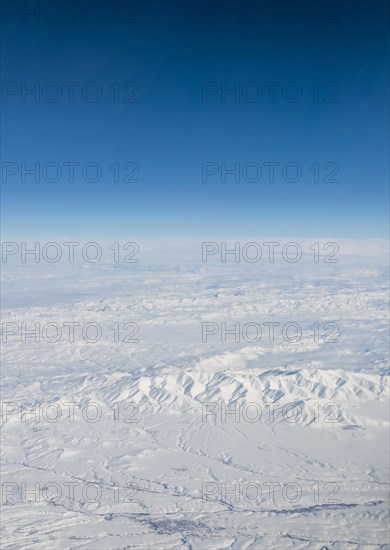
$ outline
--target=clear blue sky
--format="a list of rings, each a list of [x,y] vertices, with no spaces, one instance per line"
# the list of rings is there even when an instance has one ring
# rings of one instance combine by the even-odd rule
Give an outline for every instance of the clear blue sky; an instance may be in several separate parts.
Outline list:
[[[10,172],[16,167],[19,173],[2,177],[3,227],[7,236],[92,236],[101,237],[152,236],[193,236],[219,233],[228,237],[257,235],[363,237],[387,237],[388,193],[389,3],[381,0],[333,2],[334,12],[328,13],[330,2],[320,2],[319,23],[310,8],[313,2],[293,2],[301,10],[296,21],[286,21],[285,2],[272,23],[264,2],[259,2],[263,15],[241,11],[237,17],[223,12],[222,2],[208,2],[202,17],[202,2],[144,1],[135,5],[134,21],[127,22],[123,12],[117,22],[109,1],[101,3],[102,12],[99,22],[88,21],[77,9],[73,24],[64,11],[57,23],[50,22],[43,1],[40,22],[21,12],[3,14],[3,50],[2,157],[3,169]],[[118,81],[122,99],[126,82],[137,82],[137,103],[115,102],[112,84]],[[122,170],[127,161],[139,165],[138,183],[114,182],[114,162],[121,166],[120,179],[132,169]],[[238,162],[240,169],[251,162],[247,178],[241,173],[238,183],[229,175],[224,183],[220,175],[222,162],[230,169]],[[81,90],[87,82],[97,82],[103,93],[99,102],[89,103],[82,98]],[[83,181],[81,167],[90,162],[98,163],[102,170],[100,182]],[[296,182],[282,180],[281,168],[290,161],[302,168],[302,177]],[[59,182],[49,182],[42,172],[45,163],[61,165],[63,172]],[[294,82],[302,92],[301,100],[290,102],[282,95],[288,82]],[[30,176],[21,182],[22,162],[30,169],[37,162],[41,171],[39,184]],[[53,104],[45,100],[51,90],[44,85],[53,81],[64,96]],[[224,103],[220,88],[225,84],[242,92],[237,101],[229,94]],[[30,94],[23,103],[23,82],[30,88],[39,83],[38,103]],[[205,161],[218,173],[202,182],[202,165]],[[338,164],[337,181],[322,181],[334,165],[325,166],[328,162]],[[266,162],[278,162],[273,183],[269,181]],[[67,82],[78,82],[73,103],[69,103]],[[277,82],[274,104],[269,101],[267,82]],[[76,162],[74,182],[69,182],[66,162]],[[215,92],[202,101],[202,84],[206,81]],[[261,181],[248,181],[254,177],[254,165],[264,168]],[[320,182],[314,182],[313,163],[319,162]],[[320,84],[320,101],[314,101],[315,83]],[[261,87],[263,95],[258,101],[249,101]],[[59,8],[64,10],[64,1],[58,0]]]

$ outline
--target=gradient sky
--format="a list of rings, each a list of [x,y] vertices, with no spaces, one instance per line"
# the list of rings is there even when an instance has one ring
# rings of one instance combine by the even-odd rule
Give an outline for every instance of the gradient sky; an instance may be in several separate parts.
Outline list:
[[[224,15],[221,2],[208,2],[210,14],[202,20],[202,2],[148,1],[133,3],[135,21],[126,22],[124,10],[117,22],[108,2],[99,2],[103,14],[98,22],[86,21],[77,9],[74,24],[65,13],[58,23],[23,18],[23,2],[16,2],[19,12],[3,13],[2,62],[2,83],[16,83],[20,90],[2,97],[2,163],[35,165],[98,162],[102,169],[102,179],[96,183],[84,181],[77,167],[73,184],[67,181],[66,168],[59,183],[35,182],[29,176],[24,184],[19,174],[2,178],[3,230],[8,237],[35,236],[50,238],[65,236],[121,237],[222,235],[228,237],[267,235],[282,236],[388,237],[389,5],[387,1],[289,2],[303,12],[297,21],[285,21],[286,2],[276,2],[275,21],[270,21],[267,2],[258,2],[264,14],[249,22],[243,11],[239,17]],[[269,182],[266,171],[258,182],[210,177],[202,183],[202,162],[236,164],[274,162],[299,164],[303,171],[301,180],[295,183],[284,181],[277,169],[274,183]],[[259,83],[266,94],[265,82],[279,82],[275,104],[262,97],[257,103],[227,97],[225,104],[217,93],[202,103],[202,82],[243,86],[249,82]],[[30,96],[22,102],[22,81],[30,87],[56,81],[64,93],[59,102],[36,101]],[[63,82],[97,82],[103,91],[101,101],[88,104],[77,90],[73,104],[68,102]],[[136,82],[139,86],[138,103],[113,102],[112,83]],[[138,183],[115,183],[109,166],[134,162],[139,166]],[[314,182],[309,166],[318,161],[322,167],[329,161],[339,165],[338,182]],[[300,101],[292,104],[284,100],[279,90],[288,82],[296,82],[304,92]],[[325,103],[323,85],[332,82],[339,87],[335,103]],[[316,82],[321,84],[321,101],[315,103],[312,87]],[[319,5],[320,22],[315,20],[312,4]],[[64,10],[64,1],[58,0],[59,8]],[[123,11],[127,3],[119,2]]]

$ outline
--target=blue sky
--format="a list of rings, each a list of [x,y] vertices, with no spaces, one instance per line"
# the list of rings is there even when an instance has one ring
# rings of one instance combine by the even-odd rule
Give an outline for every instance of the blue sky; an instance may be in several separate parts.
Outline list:
[[[29,236],[56,237],[61,235],[106,237],[191,236],[214,234],[233,238],[252,235],[331,236],[343,238],[388,237],[388,88],[389,4],[383,0],[332,2],[333,10],[327,21],[330,2],[319,2],[319,23],[305,1],[292,3],[300,10],[297,21],[287,21],[282,2],[272,23],[265,10],[268,3],[259,2],[263,16],[248,20],[243,11],[236,17],[223,12],[222,2],[208,2],[207,18],[202,20],[202,2],[147,1],[135,4],[134,21],[126,22],[124,12],[116,22],[105,1],[100,20],[92,23],[77,11],[74,24],[65,15],[56,23],[48,22],[41,11],[41,21],[25,20],[21,11],[3,16],[2,190],[4,234],[13,237]],[[137,83],[136,103],[114,102],[114,83],[118,83],[122,100],[126,82]],[[84,100],[81,91],[88,82],[96,82],[103,95],[95,104]],[[97,163],[103,174],[98,182],[84,181],[81,169],[88,163]],[[286,163],[295,163],[303,172],[298,182],[288,181],[281,176]],[[120,179],[138,165],[137,182],[114,182],[114,163],[121,167]],[[62,175],[58,182],[48,181],[43,170],[47,162],[61,167]],[[31,175],[21,182],[22,162],[29,168],[38,163],[40,182],[36,183]],[[255,182],[244,176],[247,165],[263,167],[263,176]],[[46,102],[49,81],[63,92],[58,102]],[[23,82],[30,88],[39,83],[38,103],[29,95],[23,103]],[[222,162],[229,170],[238,165],[241,171],[236,182],[233,175],[221,178]],[[206,161],[218,172],[202,181],[202,166]],[[239,97],[221,95],[222,86],[238,87]],[[270,183],[265,163],[276,162],[275,181]],[[73,103],[69,103],[67,82],[78,82]],[[202,101],[202,84],[206,82],[217,91]],[[68,162],[76,162],[74,182],[68,182]],[[270,82],[276,83],[274,104],[267,97]],[[295,102],[286,99],[294,90],[300,90],[303,96]],[[336,181],[322,181],[337,166]],[[263,92],[258,101],[250,101],[255,90]],[[316,161],[320,182],[313,181]],[[313,99],[319,90],[319,102]]]

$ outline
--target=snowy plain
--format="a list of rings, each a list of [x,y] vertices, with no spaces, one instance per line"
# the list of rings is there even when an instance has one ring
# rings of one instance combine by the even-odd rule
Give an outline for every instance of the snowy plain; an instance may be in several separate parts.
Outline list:
[[[96,262],[22,262],[15,253],[2,268],[2,549],[33,549],[255,549],[366,550],[388,548],[388,482],[389,414],[388,391],[388,297],[387,242],[341,243],[336,263],[315,262],[307,241],[302,258],[294,264],[276,253],[275,261],[236,261],[230,256],[222,263],[217,253],[202,263],[201,243],[180,246],[140,244],[139,263],[113,262],[109,255]],[[35,328],[39,337],[27,333]]]

